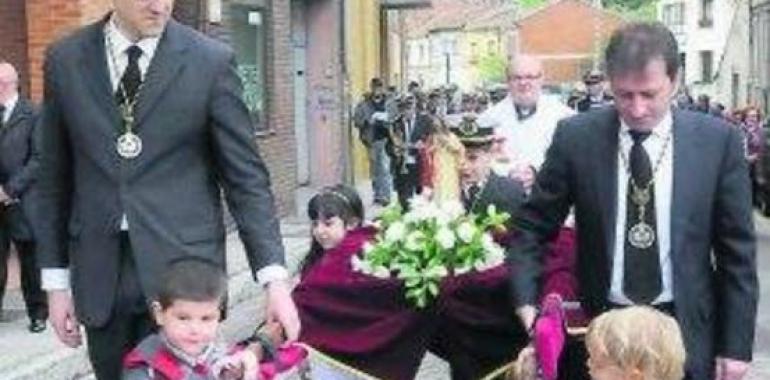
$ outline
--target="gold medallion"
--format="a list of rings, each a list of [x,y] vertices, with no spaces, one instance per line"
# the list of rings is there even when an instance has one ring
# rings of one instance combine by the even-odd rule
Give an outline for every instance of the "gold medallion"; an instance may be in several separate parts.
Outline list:
[[[118,154],[122,157],[128,159],[132,159],[140,155],[142,151],[142,142],[141,138],[137,135],[131,132],[125,132],[124,134],[120,135],[117,141],[116,146]]]
[[[646,249],[652,246],[655,241],[655,233],[653,229],[649,224],[640,221],[640,222],[634,225],[628,232],[628,240],[631,245],[638,249]]]

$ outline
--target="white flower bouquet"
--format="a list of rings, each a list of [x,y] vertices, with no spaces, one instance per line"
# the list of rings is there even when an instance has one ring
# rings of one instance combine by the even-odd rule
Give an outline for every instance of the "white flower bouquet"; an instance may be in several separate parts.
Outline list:
[[[437,203],[417,196],[410,200],[411,209],[404,214],[397,202],[383,211],[378,222],[379,231],[373,243],[365,245],[362,253],[351,258],[353,270],[379,278],[397,278],[403,280],[406,288],[406,299],[419,308],[423,308],[439,295],[439,285],[443,278],[451,274],[460,275],[474,270],[479,272],[498,266],[504,262],[505,250],[493,240],[492,232],[505,230],[504,223],[511,217],[506,213],[499,213],[493,205],[488,206],[485,214],[466,213],[460,202]]]

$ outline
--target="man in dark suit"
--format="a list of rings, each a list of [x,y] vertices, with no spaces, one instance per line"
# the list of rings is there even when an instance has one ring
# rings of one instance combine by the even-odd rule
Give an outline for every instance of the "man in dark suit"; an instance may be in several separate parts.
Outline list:
[[[220,197],[223,191],[238,227],[254,277],[267,289],[267,318],[279,321],[292,341],[299,334],[299,320],[285,280],[284,253],[267,170],[259,154],[232,52],[228,47],[170,19],[174,0],[113,0],[114,11],[97,23],[85,27],[51,46],[46,56],[44,106],[40,128],[40,202],[37,213],[43,288],[48,291],[51,322],[61,340],[72,347],[81,344],[79,322],[85,325],[90,358],[99,379],[118,379],[122,356],[153,329],[146,305],[155,294],[160,273],[171,260],[181,256],[200,256],[225,266],[225,231]]]
[[[412,95],[405,95],[397,101],[397,114],[388,127],[389,133],[385,148],[390,158],[390,162],[393,184],[402,208],[408,208],[408,200],[413,196],[421,191],[420,182],[419,148],[430,132],[432,117],[424,113],[418,113],[416,109],[416,98]]]
[[[634,304],[650,305],[675,316],[681,327],[687,350],[687,375],[689,379],[741,379],[746,372],[751,359],[758,294],[750,186],[739,131],[717,119],[670,107],[678,81],[678,50],[673,34],[660,24],[631,24],[615,32],[606,49],[607,68],[616,106],[566,119],[560,122],[530,198],[513,222],[520,235],[510,245],[509,259],[517,268],[512,276],[518,313],[527,327],[534,320],[543,245],[558,229],[572,206],[575,210],[578,249],[577,270],[582,305],[591,316],[609,309]]]
[[[584,83],[586,87],[586,95],[576,103],[576,110],[579,112],[586,112],[595,109],[604,107],[612,104],[613,100],[612,96],[604,92],[604,83],[605,79],[603,73],[599,71],[593,70],[584,75]]]
[[[18,74],[13,66],[6,62],[0,61],[0,306],[3,298],[7,280],[7,263],[12,242],[18,254],[21,272],[21,286],[30,323],[28,327],[32,333],[42,332],[46,327],[47,310],[46,295],[41,289],[39,272],[36,265],[34,235],[28,220],[30,213],[31,200],[29,196],[37,165],[31,158],[33,149],[33,133],[36,117],[32,104],[18,93]]]

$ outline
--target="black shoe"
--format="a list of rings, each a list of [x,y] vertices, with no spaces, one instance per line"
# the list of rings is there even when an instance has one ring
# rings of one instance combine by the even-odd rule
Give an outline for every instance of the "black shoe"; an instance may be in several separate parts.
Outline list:
[[[38,333],[42,332],[47,329],[46,328],[46,321],[43,319],[32,319],[28,327],[28,330],[32,333]]]

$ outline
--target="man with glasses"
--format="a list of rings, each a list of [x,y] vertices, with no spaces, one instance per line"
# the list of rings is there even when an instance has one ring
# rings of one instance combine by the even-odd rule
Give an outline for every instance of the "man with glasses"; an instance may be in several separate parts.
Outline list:
[[[119,379],[123,355],[154,329],[147,306],[156,293],[161,274],[169,262],[181,257],[197,256],[225,267],[225,232],[221,199],[223,192],[237,225],[255,279],[266,288],[266,319],[279,321],[290,341],[299,335],[299,319],[289,293],[280,232],[267,168],[259,154],[249,113],[242,99],[242,86],[235,67],[234,54],[228,47],[170,19],[174,0],[112,0],[113,13],[55,43],[47,52],[44,74],[45,93],[40,132],[40,154],[39,254],[43,288],[48,291],[51,322],[60,340],[72,348],[81,345],[80,323],[84,324],[91,362],[98,379]]]
[[[541,95],[544,76],[542,62],[534,56],[521,54],[512,61],[507,71],[509,95],[504,99],[480,115],[478,122],[482,125],[495,125],[497,138],[502,141],[502,160],[505,164],[501,166],[512,176],[522,181],[527,188],[533,183],[535,172],[539,169],[544,160],[546,150],[550,144],[552,135],[558,121],[575,113],[556,98]]]

